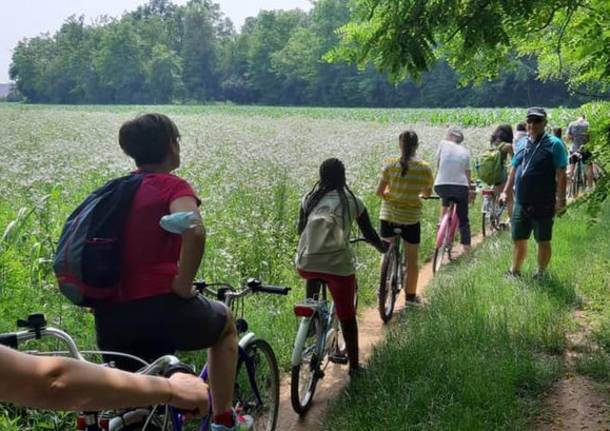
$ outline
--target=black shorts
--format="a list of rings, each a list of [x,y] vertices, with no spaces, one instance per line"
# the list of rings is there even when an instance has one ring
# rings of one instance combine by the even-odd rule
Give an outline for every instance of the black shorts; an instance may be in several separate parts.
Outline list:
[[[592,157],[592,154],[588,151],[580,151],[580,156],[581,154],[582,161],[584,164],[588,164]],[[576,153],[572,152],[570,155],[569,159],[569,163],[573,165],[574,163],[575,165],[578,161],[578,156]]]
[[[131,354],[150,362],[163,355],[172,354],[179,350],[187,351],[200,350],[215,345],[224,331],[228,316],[226,306],[220,302],[199,298],[184,299],[174,294],[166,294],[124,303],[114,304],[95,309],[95,322],[98,347],[102,350],[119,352]],[[105,355],[104,361],[114,361],[119,368],[133,371],[141,367],[132,360],[119,359],[115,356]]]
[[[421,242],[421,225],[419,222],[415,224],[409,225],[405,225],[397,224],[384,220],[380,220],[380,237],[387,239],[396,237],[395,229],[400,227],[401,231],[400,235],[403,240],[410,244],[417,245]]]

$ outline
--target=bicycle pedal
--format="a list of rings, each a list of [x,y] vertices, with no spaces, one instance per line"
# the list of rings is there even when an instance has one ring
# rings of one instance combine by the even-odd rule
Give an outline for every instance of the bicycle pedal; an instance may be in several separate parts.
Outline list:
[[[345,355],[339,354],[335,354],[333,355],[329,355],[329,361],[333,363],[343,365],[348,364],[349,361],[347,356]]]

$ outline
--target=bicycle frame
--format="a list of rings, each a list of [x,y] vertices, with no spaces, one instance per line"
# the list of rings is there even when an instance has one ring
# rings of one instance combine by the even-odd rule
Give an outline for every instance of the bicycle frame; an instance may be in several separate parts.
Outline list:
[[[443,246],[448,246],[453,243],[457,229],[458,223],[457,210],[457,206],[455,202],[451,202],[451,203],[445,215],[444,215],[438,230],[436,240],[436,248],[439,248]]]
[[[329,333],[336,317],[334,303],[331,302],[330,311],[328,307],[329,302],[327,298],[326,288],[326,284],[322,283],[320,294],[323,298],[318,300],[310,299],[306,302],[297,306],[308,308],[312,310],[311,315],[307,316],[303,316],[298,329],[291,360],[291,366],[295,366],[299,365],[302,357],[300,346],[302,346],[307,336],[311,320],[318,315],[322,316],[322,321],[324,325],[322,329],[324,335],[320,339],[316,349],[317,352],[323,352],[326,347]]]

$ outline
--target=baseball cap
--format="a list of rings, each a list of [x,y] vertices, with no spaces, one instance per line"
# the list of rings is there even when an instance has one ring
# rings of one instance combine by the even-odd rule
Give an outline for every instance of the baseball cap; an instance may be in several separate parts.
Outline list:
[[[547,114],[544,108],[540,107],[530,107],[527,112],[526,118],[527,117],[538,117],[546,119],[547,118]]]

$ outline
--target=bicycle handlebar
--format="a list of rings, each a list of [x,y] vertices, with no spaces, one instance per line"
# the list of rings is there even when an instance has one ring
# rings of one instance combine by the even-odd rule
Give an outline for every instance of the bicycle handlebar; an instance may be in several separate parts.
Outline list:
[[[436,195],[425,196],[423,195],[419,195],[419,198],[425,200],[438,200],[443,199],[440,196]]]
[[[28,320],[20,320],[17,326],[28,327],[28,330],[0,334],[0,344],[10,348],[17,349],[20,344],[36,339],[40,339],[46,337],[55,338],[63,342],[69,350],[66,352],[47,352],[49,353],[33,352],[38,355],[46,355],[62,353],[67,353],[69,357],[81,361],[87,362],[79,350],[73,338],[67,333],[61,330],[51,327],[46,327],[46,321],[41,313],[29,316]],[[170,355],[163,356],[149,364],[145,361],[135,356],[117,352],[89,351],[84,353],[109,354],[130,358],[140,362],[145,365],[136,373],[148,375],[158,375],[168,377],[177,372],[181,372],[193,374],[193,369],[189,366],[181,362],[177,357]],[[34,326],[27,325],[33,322],[35,322]]]
[[[359,238],[350,239],[349,242],[350,244],[354,244],[359,242],[363,242],[367,243],[372,244],[368,239],[361,237],[357,237]]]
[[[260,281],[250,277],[246,282],[246,287],[239,291],[236,291],[229,283],[213,283],[209,284],[204,281],[198,281],[193,283],[193,287],[200,293],[208,292],[218,300],[223,302],[228,305],[235,300],[246,296],[250,294],[259,293],[259,292],[264,293],[280,295],[288,295],[291,289],[283,286],[265,285]],[[218,287],[218,289],[210,289],[213,287]]]

